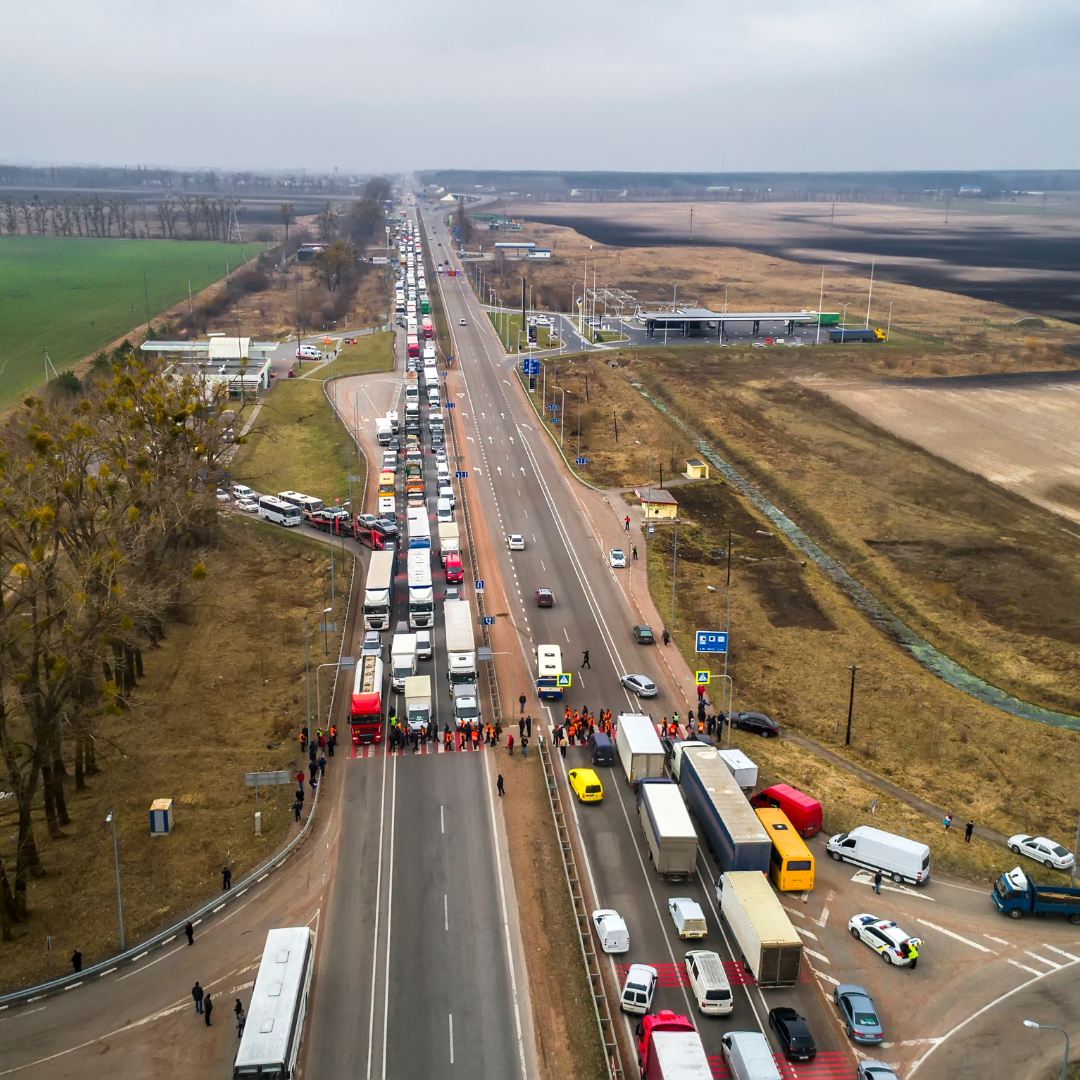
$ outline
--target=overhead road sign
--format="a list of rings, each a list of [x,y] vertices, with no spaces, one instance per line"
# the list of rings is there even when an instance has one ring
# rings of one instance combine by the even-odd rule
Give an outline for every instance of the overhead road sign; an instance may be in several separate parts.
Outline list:
[[[703,631],[699,630],[696,634],[696,653],[713,653],[726,654],[728,647],[728,634],[724,632]]]

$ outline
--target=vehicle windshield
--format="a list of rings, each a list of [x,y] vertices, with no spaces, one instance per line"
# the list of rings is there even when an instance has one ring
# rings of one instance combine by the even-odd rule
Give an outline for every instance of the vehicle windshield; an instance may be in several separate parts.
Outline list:
[[[1059,845],[1054,845],[1052,849],[1055,854],[1060,857],[1065,857],[1069,855],[1069,852],[1063,846]]]
[[[587,784],[585,788],[585,792],[589,794],[598,793],[602,790],[600,784]]]
[[[791,1046],[795,1049],[808,1049],[814,1046],[814,1040],[809,1035],[803,1036],[796,1036],[791,1039]]]
[[[641,984],[628,982],[626,988],[628,990],[645,992],[647,989],[647,987]]]

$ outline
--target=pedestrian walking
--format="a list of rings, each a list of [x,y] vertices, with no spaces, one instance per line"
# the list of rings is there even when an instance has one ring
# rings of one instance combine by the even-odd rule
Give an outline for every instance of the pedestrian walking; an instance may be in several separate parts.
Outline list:
[[[520,714],[524,714],[524,710],[527,700],[526,694],[522,692],[519,697],[519,706]]]
[[[500,797],[504,795],[504,780],[502,774],[499,774],[497,778],[497,792]]]
[[[632,560],[638,560],[638,549],[636,545],[633,545],[632,550]]]
[[[316,775],[318,771],[317,763],[313,757],[309,763],[309,784],[312,788],[314,790]]]
[[[302,802],[298,799],[294,801],[293,806],[295,822],[299,823],[301,819]]]
[[[203,1003],[203,1009],[205,1024],[207,1026],[211,1026],[211,1014],[214,1006],[210,994],[206,993]]]
[[[511,758],[513,754],[514,741],[512,733],[508,735],[508,753]]]
[[[303,771],[298,771],[296,778],[300,791],[302,796],[305,777]]]
[[[879,869],[875,871],[873,879],[873,888],[876,894],[880,895],[881,891],[881,886],[883,878],[883,872]]]
[[[328,757],[334,757],[337,740],[336,732],[333,731],[327,741],[327,751]]]
[[[73,952],[71,959],[71,962],[75,973],[80,973],[82,969],[82,961],[83,957],[81,952],[76,948]]]
[[[326,764],[326,759],[325,755],[320,754],[318,765],[320,779],[324,776]]]
[[[317,779],[313,777],[310,782],[310,786],[313,798],[315,797],[317,789]]]
[[[307,734],[305,729],[301,729],[299,737],[300,746],[302,751],[306,747],[307,741]]]
[[[974,828],[974,824],[973,820],[968,820],[965,827],[965,842],[970,843]]]
[[[204,1010],[204,991],[199,982],[197,980],[192,989],[191,994],[194,1000],[196,1013],[201,1015]]]
[[[630,529],[630,518],[628,514],[624,520],[624,527],[625,531],[629,533]]]
[[[953,816],[951,812],[947,812],[943,819],[943,823],[945,831],[948,832],[951,827]]]
[[[526,728],[525,733],[528,738],[531,738],[531,733],[532,721],[531,714],[526,716]]]
[[[666,646],[670,644],[671,637],[668,628],[664,627],[662,636],[663,644]]]
[[[521,739],[521,747],[522,757],[525,758],[527,757],[527,750],[529,741],[527,736]]]
[[[184,931],[187,937],[189,946],[193,944],[193,925],[189,920],[185,925]]]
[[[591,671],[591,667],[589,657],[589,652],[587,649],[583,651],[583,657],[581,665],[581,668],[589,667]]]
[[[246,1015],[238,999],[236,1004],[240,1006],[236,1012],[237,1035],[239,1040],[241,1039],[246,1025]]]
[[[222,871],[222,887],[223,891],[227,891],[231,889],[232,871],[227,864]]]
[[[523,716],[519,721],[519,739],[525,736],[525,721]]]

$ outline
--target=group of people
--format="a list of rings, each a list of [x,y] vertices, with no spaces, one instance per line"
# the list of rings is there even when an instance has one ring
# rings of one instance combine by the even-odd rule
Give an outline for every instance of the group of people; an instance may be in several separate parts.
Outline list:
[[[337,728],[332,724],[327,732],[318,729],[309,742],[306,730],[302,729],[300,735],[301,748],[306,747],[308,752],[308,773],[307,780],[313,798],[317,792],[318,786],[325,773],[327,754],[333,758],[337,742]],[[296,773],[297,788],[292,808],[296,822],[300,822],[305,798],[305,772],[301,770]]]
[[[334,756],[337,743],[337,729],[335,725],[331,725],[325,734],[322,729],[317,729],[315,736],[312,740],[313,746],[309,749],[309,753],[314,751],[315,744],[320,751],[325,751],[330,758]],[[302,728],[299,737],[301,751],[308,747],[308,735],[306,729]]]
[[[437,722],[433,718],[426,724],[410,725],[391,712],[388,719],[387,744],[390,753],[403,753],[411,746],[413,754],[429,743],[436,747],[441,739],[446,752],[455,751],[478,750],[482,738],[485,745],[494,747],[500,744],[503,729],[500,721],[481,725],[478,721],[465,721],[453,729],[448,723],[443,725],[441,736]]]
[[[204,1015],[205,1026],[211,1026],[211,1017],[214,1007],[212,996],[196,981],[191,991],[191,995],[194,1000],[196,1015]],[[234,1005],[238,1038],[242,1037],[246,1022],[246,1014],[241,999],[237,998]]]

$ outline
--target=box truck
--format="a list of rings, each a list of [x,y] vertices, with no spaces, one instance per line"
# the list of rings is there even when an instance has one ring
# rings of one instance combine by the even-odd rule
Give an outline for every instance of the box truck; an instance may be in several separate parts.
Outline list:
[[[678,787],[668,779],[645,779],[638,785],[637,800],[638,815],[652,862],[659,873],[670,879],[691,878],[695,872],[697,855],[697,836]]]
[[[441,522],[437,524],[440,559],[445,567],[448,555],[452,553],[460,554],[460,547],[459,528],[456,522]]]
[[[685,746],[683,752],[679,781],[688,805],[698,822],[713,854],[723,871],[748,870],[768,872],[772,849],[771,840],[718,751],[704,746],[700,748]]]
[[[416,674],[417,658],[417,638],[415,633],[401,632],[396,632],[393,637],[391,647],[391,676],[392,688],[398,692],[404,692],[406,678]]]
[[[924,884],[930,877],[930,850],[927,845],[865,825],[831,837],[827,843],[827,850],[835,861],[846,861],[871,870],[880,870],[898,883]]]
[[[745,791],[753,789],[757,785],[758,775],[758,766],[740,749],[718,749],[719,755],[727,765],[739,787]]]
[[[472,609],[471,604],[466,598],[455,601],[444,602],[443,606],[446,638],[448,679],[452,684],[477,682],[476,657]]]
[[[655,1014],[646,1014],[636,1028],[638,1054],[641,1080],[713,1080],[713,1074],[701,1038],[687,1017],[676,1014],[670,1010],[661,1010]]]
[[[663,776],[664,750],[651,717],[644,714],[623,713],[618,716],[616,734],[616,747],[628,781],[633,785],[646,778],[658,778]]]
[[[760,987],[794,986],[799,980],[803,944],[764,874],[758,871],[723,873],[717,883],[717,896],[723,916],[730,928],[741,953],[745,966]]]
[[[432,704],[430,676],[424,675],[415,675],[406,678],[404,687],[407,719],[409,731],[417,730],[422,726],[427,726],[430,721]]]

